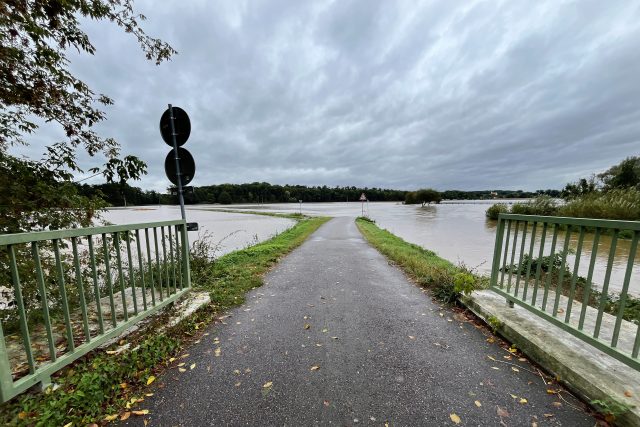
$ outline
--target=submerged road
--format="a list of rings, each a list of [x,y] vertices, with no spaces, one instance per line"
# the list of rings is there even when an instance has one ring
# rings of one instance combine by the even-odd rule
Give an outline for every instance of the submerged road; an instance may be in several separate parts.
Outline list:
[[[177,366],[157,379],[142,407],[151,410],[146,419],[151,426],[206,426],[239,425],[259,426],[350,425],[406,426],[454,425],[459,416],[459,425],[492,426],[496,425],[521,426],[539,425],[594,426],[594,418],[564,403],[557,405],[558,397],[549,394],[540,376],[527,371],[532,366],[513,357],[510,362],[518,366],[491,361],[506,361],[507,353],[464,318],[438,305],[364,241],[351,218],[335,218],[323,226],[300,247],[284,259],[266,278],[266,285],[249,293],[246,304],[229,312],[224,325],[212,325],[200,342],[187,350],[182,373]],[[133,417],[126,421],[130,425],[143,425],[143,417]]]

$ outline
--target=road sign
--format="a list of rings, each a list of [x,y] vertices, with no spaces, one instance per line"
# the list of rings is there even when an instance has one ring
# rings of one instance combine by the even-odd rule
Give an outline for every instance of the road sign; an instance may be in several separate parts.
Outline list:
[[[194,187],[192,186],[183,186],[182,190],[183,194],[193,194],[194,192]],[[178,195],[178,188],[174,186],[169,188],[169,193],[172,195]]]
[[[195,161],[189,151],[180,147],[178,149],[179,167],[182,178],[182,185],[186,185],[192,181],[195,173]],[[167,155],[164,162],[166,176],[174,185],[178,185],[175,157],[175,151],[171,150]]]
[[[191,128],[189,116],[187,114],[184,110],[178,107],[173,107],[174,123],[176,138],[176,142],[178,146],[182,146],[189,139]],[[163,139],[166,144],[173,147],[173,141],[171,131],[170,112],[167,108],[161,117],[160,124],[160,132]]]
[[[359,200],[362,201],[367,201],[367,199],[364,193],[362,193]]]

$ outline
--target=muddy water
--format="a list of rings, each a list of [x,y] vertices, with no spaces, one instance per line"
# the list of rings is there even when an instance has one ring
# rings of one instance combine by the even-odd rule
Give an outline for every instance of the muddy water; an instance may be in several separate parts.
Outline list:
[[[382,227],[406,240],[436,252],[442,257],[456,263],[461,263],[482,273],[490,273],[495,241],[496,221],[488,220],[485,216],[485,210],[494,202],[490,201],[461,201],[423,207],[396,203],[380,202],[366,204],[356,203],[315,203],[291,204],[235,205],[231,208],[239,209],[262,210],[284,212],[300,212],[315,215],[346,216],[358,217],[363,210]],[[630,240],[618,240],[609,287],[610,291],[621,291],[622,284],[629,255]],[[604,282],[605,272],[611,241],[611,236],[601,236],[598,248],[593,280],[597,288]],[[583,245],[583,254],[580,261],[578,271],[581,276],[587,276],[594,235],[586,233]],[[636,260],[631,280],[630,293],[640,297],[640,269]],[[556,246],[556,252],[561,251],[564,243],[565,233],[559,231]],[[548,233],[545,244],[544,256],[549,254],[552,235]],[[573,232],[570,236],[570,248],[576,249],[578,236]],[[537,258],[541,231],[539,228],[534,254]],[[575,258],[569,255],[568,268],[573,271]],[[516,255],[516,263],[520,248],[518,243]],[[526,254],[529,248],[528,243],[525,250]]]
[[[188,208],[186,214],[189,222],[198,222],[200,230],[196,232],[189,232],[189,240],[191,243],[209,233],[212,242],[217,246],[216,255],[217,256],[263,241],[291,227],[295,222],[289,219],[257,215],[253,215],[207,211],[196,208]],[[129,224],[180,219],[180,212],[179,207],[172,206],[146,207],[120,208],[111,209],[103,213],[104,219],[114,224]]]

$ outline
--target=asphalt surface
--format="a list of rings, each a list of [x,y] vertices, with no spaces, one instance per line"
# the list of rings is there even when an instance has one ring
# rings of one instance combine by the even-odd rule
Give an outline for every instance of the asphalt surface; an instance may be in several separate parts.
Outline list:
[[[209,328],[198,344],[185,351],[189,355],[175,361],[172,368],[148,389],[153,394],[138,407],[150,410],[148,417],[130,417],[126,425],[143,425],[143,418],[152,426],[205,426],[238,425],[261,426],[352,425],[405,426],[455,425],[450,414],[457,415],[464,426],[524,426],[539,425],[593,426],[596,420],[581,411],[549,394],[540,376],[525,370],[533,367],[512,357],[512,365],[492,361],[488,356],[505,363],[508,353],[462,316],[438,305],[364,241],[351,218],[335,218],[323,226],[305,243],[282,261],[266,278],[266,285],[249,293],[246,304],[228,313],[230,317]]]

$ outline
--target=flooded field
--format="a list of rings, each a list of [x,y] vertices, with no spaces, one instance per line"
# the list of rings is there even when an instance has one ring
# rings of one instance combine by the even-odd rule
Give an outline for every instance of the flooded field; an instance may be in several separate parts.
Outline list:
[[[234,213],[218,212],[203,210],[199,207],[188,207],[186,213],[188,222],[198,222],[200,231],[194,232],[189,232],[189,240],[192,244],[198,238],[208,235],[217,246],[216,257],[268,239],[273,236],[291,227],[295,222],[289,219],[257,215],[251,215]],[[114,224],[129,224],[180,219],[180,210],[178,206],[147,206],[143,207],[121,208],[111,209],[103,213],[103,219]]]
[[[364,211],[382,227],[410,242],[434,251],[444,258],[456,263],[462,263],[480,273],[490,274],[495,239],[496,221],[488,220],[485,216],[485,211],[494,201],[460,201],[422,207],[390,202],[365,203]],[[262,210],[280,212],[300,212],[313,215],[348,216],[355,217],[361,215],[363,208],[360,203],[306,203],[301,204],[233,205],[233,209]],[[611,277],[610,291],[620,291],[629,254],[630,240],[618,240]],[[599,242],[594,275],[594,285],[599,286],[604,278],[611,237],[602,235]],[[591,253],[593,237],[587,233],[583,246],[583,255],[578,273],[583,276],[587,275],[588,262],[585,261]],[[631,280],[630,293],[640,297],[640,273],[637,259]],[[556,252],[560,251],[565,237],[564,232],[559,232]],[[570,248],[575,248],[577,244],[577,235],[573,233],[570,237]],[[551,239],[548,236],[545,248],[549,249]],[[569,267],[573,269],[573,258],[569,257]]]

